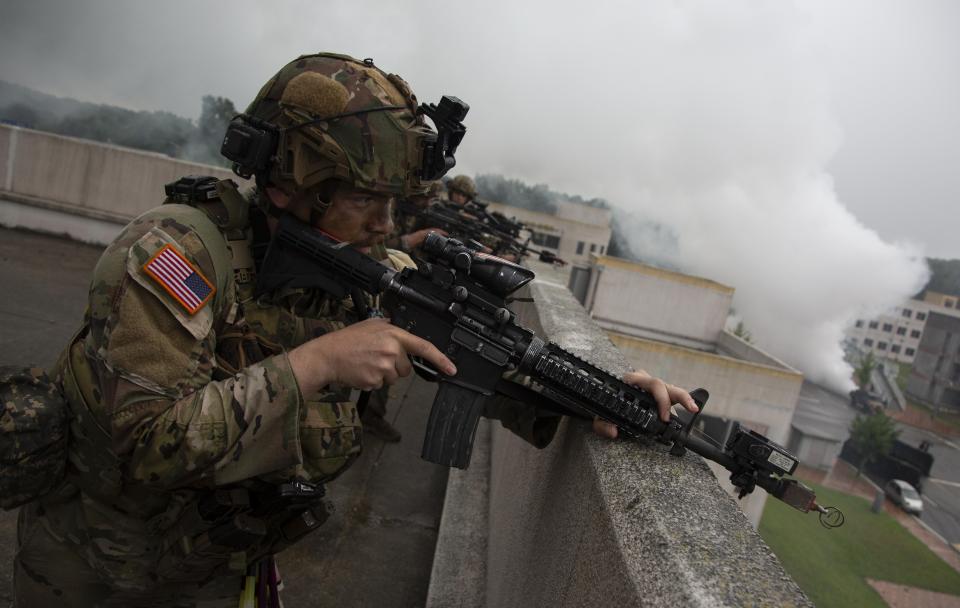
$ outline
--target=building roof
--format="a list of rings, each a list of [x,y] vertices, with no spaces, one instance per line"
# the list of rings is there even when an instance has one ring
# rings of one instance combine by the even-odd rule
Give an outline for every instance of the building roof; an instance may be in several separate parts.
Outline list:
[[[704,278],[668,270],[645,264],[611,256],[591,254],[591,258],[595,258],[598,265],[630,271],[657,277],[676,282],[685,283],[732,295],[735,288]]]
[[[805,435],[837,442],[843,442],[848,438],[850,425],[857,413],[848,405],[848,399],[844,396],[829,390],[806,379],[801,389],[791,426]]]

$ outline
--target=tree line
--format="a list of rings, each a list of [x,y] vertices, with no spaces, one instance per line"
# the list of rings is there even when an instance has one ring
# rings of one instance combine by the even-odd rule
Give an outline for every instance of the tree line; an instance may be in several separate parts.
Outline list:
[[[237,112],[232,101],[224,97],[206,95],[201,98],[201,116],[195,121],[164,111],[136,111],[110,105],[89,103],[49,95],[0,80],[0,122],[75,137],[165,154],[171,157],[226,167],[227,162],[218,152],[228,122]]]

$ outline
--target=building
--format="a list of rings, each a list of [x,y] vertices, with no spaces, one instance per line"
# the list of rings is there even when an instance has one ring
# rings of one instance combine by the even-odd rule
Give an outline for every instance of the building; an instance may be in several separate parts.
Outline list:
[[[559,202],[556,214],[548,214],[494,202],[490,202],[489,211],[496,211],[522,222],[531,232],[531,244],[537,248],[548,250],[564,260],[573,264],[582,264],[588,261],[590,254],[604,254],[608,248],[612,232],[610,228],[611,214],[610,210],[569,202]]]
[[[871,352],[877,357],[908,365],[913,365],[927,320],[932,312],[949,315],[960,316],[960,305],[957,297],[929,291],[924,294],[923,299],[911,299],[906,303],[875,319],[859,319],[846,331],[847,338],[863,352]]]
[[[940,409],[951,409],[960,412],[960,315],[931,311],[926,322],[926,326],[907,382],[906,393],[908,397]]]
[[[735,288],[706,279],[594,253],[586,267],[574,269],[570,279],[571,291],[632,365],[666,381],[690,389],[704,386],[712,394],[698,422],[699,429],[717,443],[725,442],[735,421],[785,446],[790,436],[791,424],[803,381],[803,374],[725,330]],[[759,520],[765,498],[764,493],[754,493],[742,503],[743,510],[755,525]],[[718,476],[727,489],[726,474],[721,469]]]

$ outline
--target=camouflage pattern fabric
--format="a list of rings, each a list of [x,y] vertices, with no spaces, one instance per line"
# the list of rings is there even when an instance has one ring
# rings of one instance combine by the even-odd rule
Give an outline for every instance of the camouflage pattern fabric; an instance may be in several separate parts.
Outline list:
[[[10,509],[46,494],[63,479],[67,460],[67,408],[62,394],[41,368],[22,369],[11,367],[0,367],[0,508]]]
[[[336,477],[359,453],[361,435],[354,405],[337,401],[338,392],[302,396],[284,351],[337,324],[338,306],[297,294],[280,294],[276,300],[250,301],[247,285],[237,285],[230,261],[233,257],[225,237],[203,211],[183,205],[165,205],[134,219],[105,251],[94,270],[85,322],[88,333],[65,351],[55,371],[69,380],[64,383],[72,415],[66,482],[39,502],[22,511],[16,572],[17,606],[51,605],[45,600],[52,595],[64,606],[135,605],[189,605],[230,595],[235,603],[247,557],[272,546],[268,537],[253,547],[239,547],[223,557],[207,585],[158,580],[154,570],[167,542],[162,530],[212,488],[237,483],[259,486],[297,479],[320,483]],[[192,315],[143,270],[143,265],[164,246],[172,246],[217,287],[212,299]],[[221,336],[252,335],[261,350],[244,362],[237,359],[237,340],[221,340]],[[327,318],[300,319],[302,313],[335,315]]]
[[[306,189],[333,178],[345,181],[356,187],[401,196],[427,193],[431,183],[420,180],[423,140],[433,134],[421,115],[416,114],[417,100],[407,83],[396,74],[386,74],[369,60],[361,61],[346,55],[323,53],[302,56],[288,64],[266,83],[248,107],[245,113],[284,127],[315,121],[312,125],[289,131],[280,142],[279,164],[272,170],[269,182],[290,192]]]

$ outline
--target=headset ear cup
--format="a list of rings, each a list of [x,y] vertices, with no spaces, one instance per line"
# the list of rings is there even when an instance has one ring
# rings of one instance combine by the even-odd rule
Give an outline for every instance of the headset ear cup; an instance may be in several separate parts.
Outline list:
[[[233,169],[236,174],[246,179],[253,175],[257,175],[258,183],[268,174],[276,154],[281,132],[278,126],[245,114],[240,114],[232,120],[227,129],[221,148],[221,154],[234,163]]]

